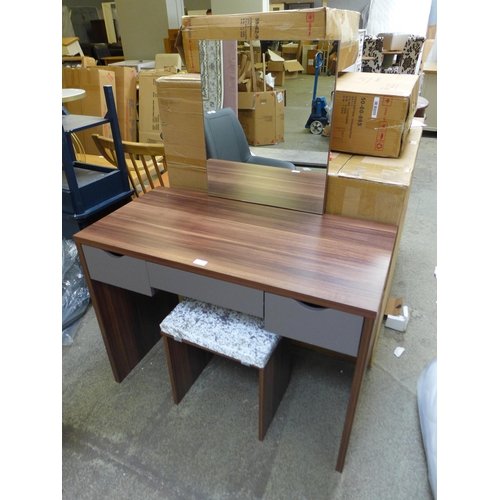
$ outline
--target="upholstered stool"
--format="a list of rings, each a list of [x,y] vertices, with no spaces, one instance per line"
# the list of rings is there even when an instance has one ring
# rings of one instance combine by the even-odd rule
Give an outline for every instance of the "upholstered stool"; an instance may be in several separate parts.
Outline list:
[[[259,369],[259,440],[263,440],[289,383],[290,377],[290,340],[264,330],[263,321],[259,318],[202,302],[186,298],[163,320],[160,326],[164,342],[174,402],[178,405],[185,395],[209,362],[214,353],[240,362],[245,365]]]

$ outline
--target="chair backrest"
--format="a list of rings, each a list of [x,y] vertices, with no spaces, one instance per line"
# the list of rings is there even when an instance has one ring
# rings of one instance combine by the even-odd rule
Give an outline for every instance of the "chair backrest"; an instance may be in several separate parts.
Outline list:
[[[383,55],[382,50],[384,37],[371,36],[369,35],[365,37],[363,45],[363,57],[371,58],[370,59],[362,61],[362,72],[381,72],[383,61]]]
[[[105,64],[103,60],[104,57],[108,57],[112,55],[111,54],[107,44],[105,43],[93,43],[91,46],[92,56],[96,59],[97,63],[97,65],[103,65]]]
[[[126,141],[122,141],[130,182],[137,197],[158,186],[168,186],[168,176],[163,143],[138,143]],[[117,166],[115,150],[115,145],[113,139],[93,133],[92,137],[99,151],[105,159],[113,165]]]
[[[204,125],[207,159],[212,158],[231,161],[246,162],[251,155],[250,149],[243,129],[237,117],[231,107],[221,109],[204,113]]]
[[[422,52],[425,37],[421,36],[417,36],[411,35],[405,43],[401,57],[401,63],[399,66],[399,74],[417,74],[417,65]]]

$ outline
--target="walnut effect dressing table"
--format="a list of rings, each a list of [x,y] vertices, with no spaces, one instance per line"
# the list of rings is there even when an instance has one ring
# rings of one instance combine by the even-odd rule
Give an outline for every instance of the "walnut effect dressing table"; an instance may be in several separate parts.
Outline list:
[[[192,191],[160,187],[120,208],[74,235],[115,379],[120,383],[161,338],[159,323],[177,303],[179,294],[263,318],[267,330],[289,338],[355,357],[355,369],[336,466],[337,471],[342,472],[361,386],[375,336],[373,330],[379,315],[396,237],[396,226],[326,214],[320,215],[213,197]]]

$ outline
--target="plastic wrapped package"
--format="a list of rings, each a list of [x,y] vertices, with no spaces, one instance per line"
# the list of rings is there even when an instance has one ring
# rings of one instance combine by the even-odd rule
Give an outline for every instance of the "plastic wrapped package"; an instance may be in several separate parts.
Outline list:
[[[62,239],[62,345],[71,345],[78,329],[79,321],[85,312],[90,301],[90,295],[80,263],[76,246],[73,240],[69,239]]]
[[[417,384],[417,397],[420,423],[422,435],[427,461],[429,481],[433,494],[434,498],[437,498],[437,358],[434,358],[427,366],[419,377]]]

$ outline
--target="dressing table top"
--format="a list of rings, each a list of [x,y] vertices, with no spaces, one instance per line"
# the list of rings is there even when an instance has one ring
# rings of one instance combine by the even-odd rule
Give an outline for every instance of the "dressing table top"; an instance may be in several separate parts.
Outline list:
[[[160,187],[135,200],[76,234],[74,238],[75,242],[187,271],[331,308],[375,318],[380,308],[396,235],[396,227],[377,223],[327,214],[318,215],[218,198],[191,191]]]

